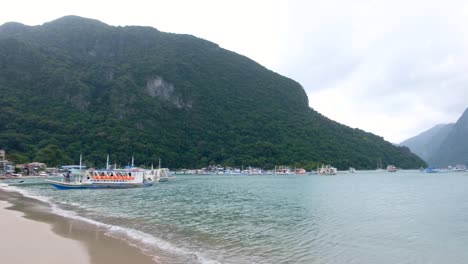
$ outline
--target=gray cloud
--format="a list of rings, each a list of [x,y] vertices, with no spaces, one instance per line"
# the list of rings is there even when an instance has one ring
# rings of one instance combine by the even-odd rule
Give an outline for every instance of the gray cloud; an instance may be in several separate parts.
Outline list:
[[[309,96],[311,106],[320,112],[342,123],[367,130],[383,136],[388,140],[398,142],[416,134],[436,124],[455,121],[468,105],[466,98],[468,91],[468,47],[467,43],[468,5],[462,1],[323,1],[310,3],[303,1],[297,1],[289,7],[288,28],[293,30],[285,33],[280,71],[302,83]]]

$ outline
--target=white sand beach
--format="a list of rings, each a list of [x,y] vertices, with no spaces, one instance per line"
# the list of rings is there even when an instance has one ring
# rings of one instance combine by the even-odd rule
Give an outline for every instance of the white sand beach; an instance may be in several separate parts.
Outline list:
[[[89,256],[85,247],[78,241],[62,237],[54,233],[51,226],[46,223],[38,222],[24,218],[22,212],[4,209],[11,205],[5,201],[0,201],[0,248],[1,262],[10,264],[23,263],[47,264],[78,263],[83,264],[90,263]]]
[[[124,240],[106,236],[106,230],[85,222],[63,217],[50,212],[47,205],[37,200],[25,197],[17,192],[5,191],[0,189],[0,263],[17,264],[31,263],[38,264],[60,264],[64,263],[71,264],[77,263],[84,264],[125,264],[129,263],[140,264],[151,264],[158,263],[153,257],[145,254],[138,248],[131,246]]]

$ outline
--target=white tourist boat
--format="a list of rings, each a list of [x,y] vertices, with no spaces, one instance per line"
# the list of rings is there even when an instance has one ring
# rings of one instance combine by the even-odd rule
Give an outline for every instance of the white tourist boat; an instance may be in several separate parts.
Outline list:
[[[65,178],[61,181],[53,180],[45,180],[57,189],[86,189],[109,188],[119,188],[117,189],[125,188],[146,187],[151,186],[156,182],[154,178],[144,170],[137,168],[127,168],[125,169],[101,170],[89,170],[82,173],[72,175],[69,179]]]
[[[396,166],[392,165],[388,165],[387,167],[387,171],[390,172],[394,172],[398,171],[398,168]]]
[[[330,165],[324,165],[326,166],[322,166],[318,171],[319,174],[324,175],[336,175],[337,173],[337,168],[333,167]]]
[[[161,168],[161,159],[159,159],[158,169],[153,169],[153,165],[150,171],[149,169],[147,172],[155,181],[161,182],[165,182],[176,178],[176,176],[171,174],[170,170],[167,168]]]
[[[307,171],[305,169],[301,168],[297,168],[294,170],[294,174],[298,175],[302,175],[307,174]]]
[[[279,175],[287,175],[292,174],[292,173],[291,169],[287,166],[275,166],[274,174]]]
[[[147,175],[151,177],[156,181],[161,182],[165,182],[176,178],[176,176],[171,174],[168,168],[160,168],[156,169],[146,170]]]
[[[161,168],[157,170],[157,174],[158,178],[157,178],[159,182],[165,182],[176,178],[176,176],[172,175],[171,174],[168,168]]]
[[[458,164],[456,165],[452,168],[451,169],[449,165],[449,170],[452,170],[454,172],[465,172],[467,169],[465,165],[461,164]]]
[[[152,186],[157,180],[145,170],[139,168],[133,167],[133,157],[132,160],[132,166],[129,166],[124,169],[109,169],[109,156],[107,162],[106,170],[97,170],[93,169],[87,170],[81,164],[81,155],[80,158],[80,165],[76,168],[71,168],[62,180],[63,181],[51,180],[45,180],[54,187],[58,189],[88,189],[111,188],[121,189],[126,188],[145,187]]]

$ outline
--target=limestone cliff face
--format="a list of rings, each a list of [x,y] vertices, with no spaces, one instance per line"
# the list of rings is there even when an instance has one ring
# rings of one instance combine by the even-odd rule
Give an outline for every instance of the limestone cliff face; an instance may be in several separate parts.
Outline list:
[[[146,88],[149,96],[154,98],[158,98],[159,100],[167,102],[179,109],[186,108],[191,108],[193,104],[189,103],[185,103],[177,93],[175,88],[173,84],[166,82],[163,78],[158,76],[147,79]]]

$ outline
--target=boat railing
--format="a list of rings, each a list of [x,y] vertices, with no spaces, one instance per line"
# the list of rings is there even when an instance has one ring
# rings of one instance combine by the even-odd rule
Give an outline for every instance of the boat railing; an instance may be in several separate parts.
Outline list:
[[[134,181],[136,177],[132,176],[94,176],[90,179],[97,181],[114,182],[119,182]]]

